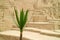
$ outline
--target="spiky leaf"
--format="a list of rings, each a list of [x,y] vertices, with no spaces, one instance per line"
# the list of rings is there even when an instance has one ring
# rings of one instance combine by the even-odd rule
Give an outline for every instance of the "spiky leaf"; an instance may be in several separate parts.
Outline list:
[[[17,22],[20,29],[20,32],[22,32],[25,24],[26,24],[28,13],[28,9],[25,14],[24,16],[24,13],[23,8],[20,12],[20,17],[19,15],[20,19],[19,19],[17,14],[18,14],[17,10],[15,9],[14,8],[15,11]]]
[[[26,23],[28,14],[28,10],[27,10],[24,17],[24,24],[23,27]]]
[[[23,8],[20,12],[20,29],[22,29],[24,22],[23,24],[24,20],[24,13]]]
[[[16,9],[14,8],[15,13],[16,15],[16,19],[18,24],[18,28],[20,26],[20,22],[18,17],[18,13]]]

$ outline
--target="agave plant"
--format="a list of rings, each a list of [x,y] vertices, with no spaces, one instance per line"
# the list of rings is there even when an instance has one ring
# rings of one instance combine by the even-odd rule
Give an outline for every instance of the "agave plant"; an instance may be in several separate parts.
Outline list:
[[[23,8],[20,12],[19,18],[18,15],[18,11],[14,8],[15,13],[17,22],[18,24],[18,26],[20,30],[20,40],[22,40],[22,37],[23,29],[27,21],[28,11],[27,9],[25,13],[24,12]]]

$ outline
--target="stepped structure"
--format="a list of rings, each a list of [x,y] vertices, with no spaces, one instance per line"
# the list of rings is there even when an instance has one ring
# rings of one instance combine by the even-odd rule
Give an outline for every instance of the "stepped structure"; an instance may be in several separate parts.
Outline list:
[[[60,22],[59,24],[60,20],[60,8],[59,10],[60,6],[60,0],[30,0],[32,1],[26,0],[1,0],[0,3],[0,31],[2,27],[5,31],[7,29],[11,29],[13,26],[13,28],[17,25],[13,22],[17,20],[12,20],[15,19],[14,9],[14,5],[18,10],[19,13],[19,10],[23,8],[24,10],[29,9],[29,12],[28,21],[26,25],[28,27],[35,27],[41,29],[54,30],[60,30]]]
[[[60,40],[60,0],[0,0],[0,40],[19,40],[20,34],[19,36],[20,33],[18,27],[16,25],[16,20],[14,12],[14,7],[16,7],[18,11],[19,12],[23,7],[24,11],[28,9],[29,11],[27,24],[26,22],[26,28],[24,29],[23,36],[23,40],[49,40],[47,39],[52,40]]]
[[[60,30],[59,28],[60,28],[59,24],[60,25],[59,21],[60,23],[59,13],[59,9],[58,11],[59,7],[59,0],[58,1],[56,0],[36,0],[33,6],[34,9],[31,11],[33,11],[31,19],[32,21],[27,24],[27,26],[39,28],[40,29],[41,28],[42,29],[46,29],[55,31],[56,30]]]

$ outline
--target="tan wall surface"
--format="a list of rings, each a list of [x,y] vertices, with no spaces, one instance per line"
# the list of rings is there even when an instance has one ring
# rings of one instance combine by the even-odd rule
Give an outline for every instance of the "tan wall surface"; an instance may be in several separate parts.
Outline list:
[[[1,28],[4,28],[5,31],[6,29],[10,29],[11,27],[14,27],[15,25],[13,21],[14,18],[13,17],[16,17],[14,16],[14,5],[18,9],[18,11],[21,10],[23,8],[25,12],[25,10],[27,10],[27,9],[31,11],[29,11],[28,21],[33,21],[33,19],[34,17],[32,15],[34,15],[34,12],[39,12],[40,14],[37,15],[41,15],[42,14],[43,17],[44,15],[47,16],[47,15],[44,14],[48,14],[48,16],[50,16],[51,18],[54,18],[54,17],[59,18],[60,17],[60,15],[59,15],[60,11],[59,11],[60,10],[59,8],[60,8],[60,1],[59,0],[0,0],[0,30],[2,30]],[[41,20],[42,19],[44,21],[46,17],[44,17],[40,19]],[[48,19],[49,17],[47,17]],[[35,21],[36,21],[36,18]],[[37,13],[36,13],[37,14]]]

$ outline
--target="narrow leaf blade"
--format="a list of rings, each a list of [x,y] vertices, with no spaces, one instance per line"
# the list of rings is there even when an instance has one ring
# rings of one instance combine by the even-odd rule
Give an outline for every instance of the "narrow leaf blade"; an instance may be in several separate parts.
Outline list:
[[[14,8],[15,13],[17,22],[19,27],[20,25],[20,23],[18,22],[20,22],[18,17],[18,13],[16,9]]]

